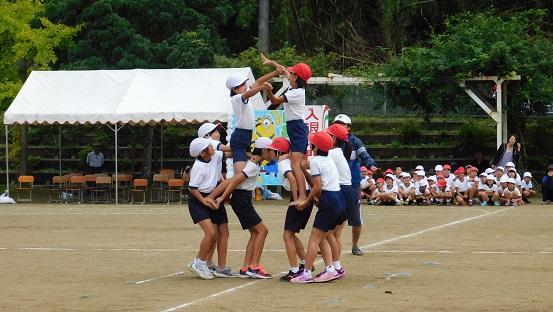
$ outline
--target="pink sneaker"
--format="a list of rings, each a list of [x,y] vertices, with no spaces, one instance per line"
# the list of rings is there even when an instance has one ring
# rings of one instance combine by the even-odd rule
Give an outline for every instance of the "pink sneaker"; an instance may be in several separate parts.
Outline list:
[[[300,274],[290,280],[290,282],[295,283],[312,283],[313,281],[313,279],[311,275],[307,276]]]
[[[336,271],[338,275],[338,277],[342,277],[346,275],[346,273],[344,269],[342,267],[340,270],[336,270]]]
[[[336,279],[340,277],[339,274],[335,271],[332,272],[326,271],[318,277],[314,279],[314,282],[317,283],[321,283],[330,281]]]

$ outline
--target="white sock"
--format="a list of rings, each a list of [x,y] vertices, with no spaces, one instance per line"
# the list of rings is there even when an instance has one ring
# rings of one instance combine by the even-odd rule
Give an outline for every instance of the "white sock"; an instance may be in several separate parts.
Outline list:
[[[311,276],[311,270],[304,270],[303,273],[304,276]]]
[[[340,262],[341,261],[334,261],[333,263],[334,267],[336,270],[340,270],[342,268]]]
[[[292,267],[291,270],[293,273],[298,273],[299,269],[299,267]]]
[[[326,270],[325,271],[329,272],[333,272],[335,271],[335,267],[332,265],[328,265],[330,266],[326,266]]]
[[[305,262],[305,260],[301,260],[300,263],[300,264],[305,265],[306,260]]]
[[[207,262],[199,259],[198,258],[198,263],[203,266],[204,266],[208,265],[205,263]]]

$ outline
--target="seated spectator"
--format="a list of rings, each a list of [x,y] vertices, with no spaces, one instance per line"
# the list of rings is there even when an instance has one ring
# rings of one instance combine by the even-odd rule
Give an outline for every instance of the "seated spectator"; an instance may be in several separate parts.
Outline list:
[[[439,178],[436,184],[435,183],[436,187],[430,189],[435,202],[438,205],[445,205],[449,206],[451,204],[451,200],[453,196],[451,190],[450,186],[448,185],[446,180],[443,178]]]
[[[498,206],[500,205],[499,198],[498,188],[495,182],[495,177],[492,175],[487,175],[483,172],[480,176],[481,180],[479,186],[478,197],[482,206],[486,206],[491,205]]]
[[[399,196],[400,202],[401,200],[404,205],[409,205],[414,204],[415,200],[415,188],[414,184],[411,180],[411,176],[410,174],[406,172],[402,172],[401,175],[402,182],[399,186]]]
[[[522,198],[520,192],[518,188],[516,188],[516,180],[513,178],[508,178],[507,181],[507,187],[504,191],[505,202],[505,206],[510,206],[508,205],[516,206],[520,205],[522,202]]]
[[[546,171],[546,175],[543,177],[542,182],[542,191],[543,197],[542,204],[550,204],[553,200],[553,164],[549,165]]]

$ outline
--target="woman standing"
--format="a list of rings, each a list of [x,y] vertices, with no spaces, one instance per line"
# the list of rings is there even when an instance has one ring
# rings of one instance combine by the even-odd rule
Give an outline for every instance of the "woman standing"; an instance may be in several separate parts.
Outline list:
[[[520,157],[521,145],[518,141],[518,138],[516,134],[510,134],[509,138],[507,143],[502,143],[494,155],[489,165],[493,168],[500,166],[504,167],[509,162],[513,162],[516,166]]]

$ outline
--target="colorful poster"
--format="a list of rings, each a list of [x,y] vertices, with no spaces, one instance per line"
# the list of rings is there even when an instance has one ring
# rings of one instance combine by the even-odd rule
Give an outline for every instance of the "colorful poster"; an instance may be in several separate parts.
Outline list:
[[[256,124],[252,134],[252,146],[256,139],[260,137],[267,137],[273,139],[280,137],[288,138],[285,115],[283,110],[261,110],[255,112]],[[328,127],[329,110],[327,105],[306,105],[304,111],[305,121],[311,134],[325,129]],[[276,161],[271,163],[264,162],[261,167],[260,178],[258,179],[262,185],[281,185],[280,178]],[[229,126],[228,133],[230,136],[235,126],[235,121],[231,113],[229,117]],[[232,172],[232,161],[227,163],[227,171]],[[306,156],[310,156],[312,152],[308,149]]]

